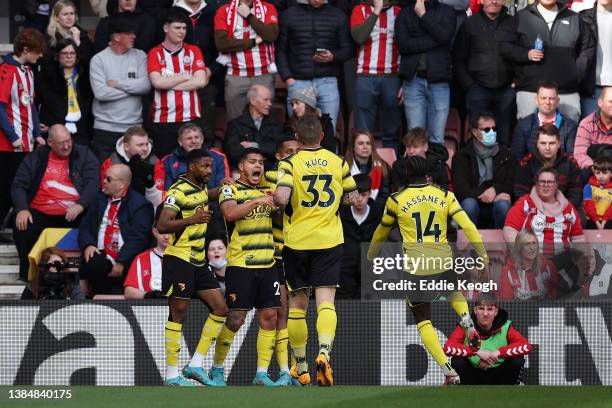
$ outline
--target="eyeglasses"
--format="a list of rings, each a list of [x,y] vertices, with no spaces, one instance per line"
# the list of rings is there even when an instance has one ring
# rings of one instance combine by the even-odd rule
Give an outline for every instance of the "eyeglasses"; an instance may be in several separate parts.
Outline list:
[[[492,131],[496,131],[496,126],[491,127],[479,128],[479,130],[486,132],[488,132],[492,130]]]
[[[537,183],[541,186],[550,186],[558,184],[556,180],[538,180]]]

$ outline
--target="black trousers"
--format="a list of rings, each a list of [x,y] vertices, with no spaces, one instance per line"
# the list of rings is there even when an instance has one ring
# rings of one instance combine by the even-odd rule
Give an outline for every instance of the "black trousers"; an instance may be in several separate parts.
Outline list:
[[[88,262],[82,261],[79,270],[79,279],[88,281],[88,292],[87,297],[90,298],[97,294],[123,294],[123,282],[129,265],[125,265],[123,276],[116,278],[107,276],[111,271],[113,267],[112,263],[106,257],[104,251],[100,251],[100,254],[95,254]]]
[[[467,358],[459,358],[453,357],[451,363],[452,367],[456,370],[460,377],[461,385],[515,385],[519,383],[521,379],[525,360],[523,356],[519,356],[512,358],[506,359],[503,364],[497,367],[484,370],[474,367]]]
[[[93,129],[92,144],[92,150],[101,163],[105,161],[112,153],[116,151],[116,144],[117,140],[125,134],[122,132],[113,132],[97,129]]]
[[[151,123],[148,130],[149,136],[153,141],[153,150],[155,154],[160,160],[174,150],[178,145],[178,131],[184,123]],[[201,125],[200,119],[193,122],[199,126]]]
[[[67,222],[64,215],[48,215],[29,208],[33,222],[28,224],[27,230],[21,231],[14,226],[13,231],[13,237],[18,252],[20,264],[19,273],[20,279],[27,281],[29,264],[28,259],[28,254],[38,239],[40,235],[45,228],[73,228],[78,227],[81,217],[78,217],[74,222]]]
[[[16,172],[19,165],[27,153],[21,152],[10,152],[0,151],[0,199],[0,225],[12,206],[11,193],[11,189]]]

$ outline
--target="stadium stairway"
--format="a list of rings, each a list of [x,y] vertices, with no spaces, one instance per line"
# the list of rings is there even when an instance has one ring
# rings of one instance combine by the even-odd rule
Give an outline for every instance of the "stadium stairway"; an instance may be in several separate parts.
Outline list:
[[[19,274],[19,260],[17,251],[15,245],[11,244],[2,244],[0,247],[0,299],[19,299],[24,289],[25,285],[22,281],[17,281]]]

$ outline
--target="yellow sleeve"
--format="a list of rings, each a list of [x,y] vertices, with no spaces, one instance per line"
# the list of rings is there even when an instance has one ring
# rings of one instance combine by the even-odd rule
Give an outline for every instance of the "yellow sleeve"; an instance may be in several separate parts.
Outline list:
[[[459,226],[463,231],[467,238],[478,254],[484,260],[485,264],[488,264],[488,256],[485,249],[482,238],[475,225],[469,218],[458,202],[453,193],[449,192],[450,200],[449,211],[449,215]]]
[[[277,186],[282,186],[286,187],[293,188],[293,182],[294,184],[293,175],[293,167],[291,163],[287,160],[283,160],[279,162],[277,177]]]
[[[176,213],[180,212],[183,207],[185,203],[185,196],[183,192],[179,189],[173,188],[166,193],[166,197],[164,203],[163,208],[171,210]]]
[[[237,201],[234,187],[230,185],[226,185],[221,188],[219,196],[219,204],[221,204],[224,202],[232,200]]]
[[[397,210],[398,204],[393,195],[387,199],[387,201],[383,217],[380,224],[375,231],[367,254],[368,260],[373,260],[379,252],[381,246],[386,240],[393,226],[397,220]]]
[[[352,192],[353,191],[357,189],[356,184],[350,172],[350,170],[347,163],[343,159],[342,170],[342,178],[343,194],[347,194]]]

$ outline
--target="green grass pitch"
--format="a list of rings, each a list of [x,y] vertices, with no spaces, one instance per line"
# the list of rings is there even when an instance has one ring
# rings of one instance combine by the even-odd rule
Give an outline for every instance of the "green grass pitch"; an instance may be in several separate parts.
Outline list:
[[[371,386],[340,386],[329,388],[310,387],[304,388],[291,387],[287,388],[233,387],[221,388],[189,387],[102,387],[80,386],[70,387],[73,397],[69,400],[9,400],[9,390],[26,389],[58,389],[62,387],[0,387],[0,407],[14,407],[68,406],[88,408],[105,407],[144,407],[148,408],[163,407],[177,408],[190,407],[206,408],[210,407],[233,408],[266,407],[308,408],[317,407],[370,407],[377,408],[398,407],[437,408],[483,407],[498,408],[557,408],[561,407],[582,408],[612,408],[612,388],[599,386],[583,387],[544,387],[534,386],[512,387],[507,386],[455,387],[393,387]]]

